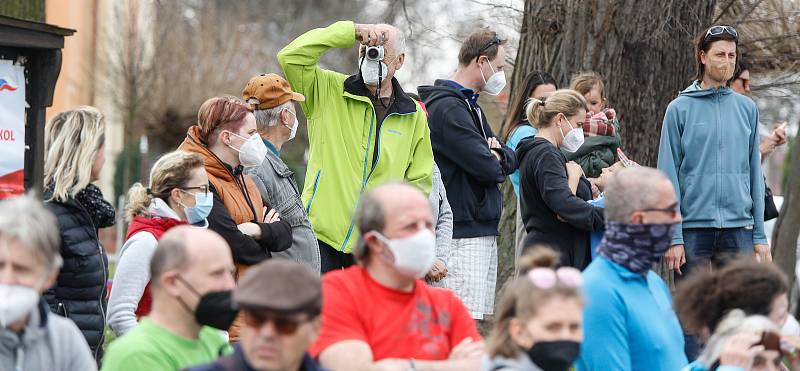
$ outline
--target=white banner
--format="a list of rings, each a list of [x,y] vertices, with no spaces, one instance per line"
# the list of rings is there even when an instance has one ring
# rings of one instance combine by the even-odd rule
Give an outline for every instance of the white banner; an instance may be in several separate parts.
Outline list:
[[[24,189],[25,126],[25,80],[23,67],[9,64],[0,64],[0,199],[22,194]]]

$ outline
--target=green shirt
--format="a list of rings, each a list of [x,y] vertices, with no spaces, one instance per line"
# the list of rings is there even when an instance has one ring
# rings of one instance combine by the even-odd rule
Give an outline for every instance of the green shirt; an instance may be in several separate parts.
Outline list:
[[[177,370],[214,361],[222,354],[231,354],[231,349],[226,340],[220,332],[210,327],[203,327],[197,340],[190,340],[179,336],[155,324],[147,318],[143,318],[137,327],[112,343],[102,361],[102,369],[111,371],[122,370],[128,371]]]

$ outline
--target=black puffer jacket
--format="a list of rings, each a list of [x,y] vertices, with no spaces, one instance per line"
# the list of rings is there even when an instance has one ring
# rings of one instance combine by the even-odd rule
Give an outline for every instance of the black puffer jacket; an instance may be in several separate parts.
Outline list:
[[[104,340],[105,316],[107,305],[106,283],[108,276],[108,262],[106,254],[99,242],[97,229],[87,209],[75,199],[70,199],[66,202],[49,201],[44,205],[56,216],[60,230],[61,240],[60,252],[63,259],[63,265],[54,286],[45,292],[44,296],[53,312],[73,320],[82,332],[91,349],[96,360],[100,360],[102,356],[102,345]],[[46,194],[46,200],[50,196]]]

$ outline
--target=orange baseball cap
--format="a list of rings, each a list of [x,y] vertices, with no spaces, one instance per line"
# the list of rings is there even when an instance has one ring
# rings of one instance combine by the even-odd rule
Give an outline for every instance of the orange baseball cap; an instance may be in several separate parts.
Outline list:
[[[301,94],[293,91],[289,83],[282,77],[276,74],[264,74],[254,77],[249,80],[242,93],[243,99],[249,103],[251,103],[251,98],[258,102],[252,102],[253,106],[257,109],[268,109],[276,107],[290,100],[300,102],[305,101],[305,97]]]

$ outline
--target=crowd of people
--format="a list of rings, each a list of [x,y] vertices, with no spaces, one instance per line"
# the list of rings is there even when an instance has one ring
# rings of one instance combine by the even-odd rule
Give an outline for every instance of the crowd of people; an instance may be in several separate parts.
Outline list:
[[[597,72],[577,71],[566,90],[546,71],[529,71],[515,91],[501,137],[496,136],[479,102],[479,94],[498,95],[505,87],[506,41],[490,29],[475,30],[462,43],[453,75],[407,93],[393,75],[405,65],[406,41],[402,32],[391,25],[342,22],[303,33],[276,55],[283,73],[257,75],[245,83],[241,97],[219,96],[204,101],[182,144],[153,163],[147,183],[130,187],[125,210],[115,210],[94,184],[104,169],[105,118],[95,107],[81,107],[57,114],[46,126],[45,192],[38,201],[31,195],[0,202],[0,369],[7,370],[457,370],[511,371],[622,370],[775,370],[800,366],[800,326],[789,311],[787,278],[772,264],[763,221],[772,217],[760,162],[786,140],[785,124],[760,139],[757,107],[749,97],[749,69],[737,53],[739,35],[732,26],[712,26],[697,37],[694,46],[697,72],[691,84],[666,107],[656,168],[644,167],[625,157],[619,135],[624,128]],[[504,206],[499,186],[509,178],[517,197],[516,273],[496,297],[499,223]],[[310,155],[302,191],[281,156],[281,148],[297,135],[300,109],[307,122]],[[97,230],[115,224],[117,212],[124,212],[127,231],[110,288],[107,256]],[[349,48],[359,44],[358,73],[349,75],[321,68],[319,61],[330,48]],[[662,259],[675,275],[678,289],[673,292],[653,269]],[[118,337],[104,350],[106,327]],[[477,330],[481,320],[492,326],[484,335]]]

